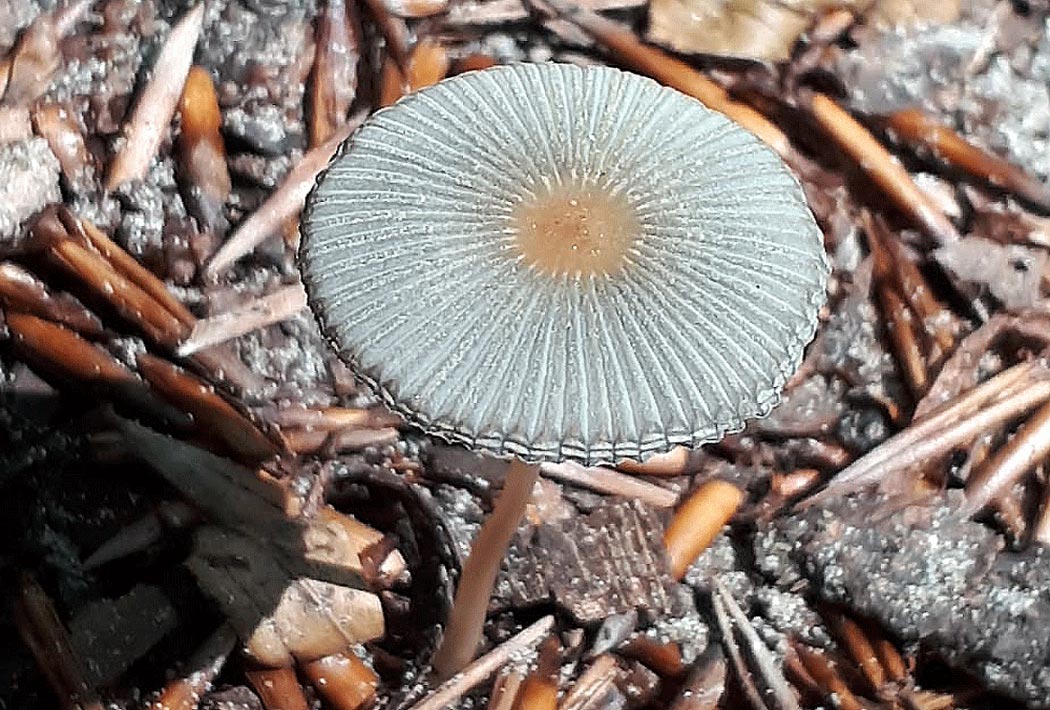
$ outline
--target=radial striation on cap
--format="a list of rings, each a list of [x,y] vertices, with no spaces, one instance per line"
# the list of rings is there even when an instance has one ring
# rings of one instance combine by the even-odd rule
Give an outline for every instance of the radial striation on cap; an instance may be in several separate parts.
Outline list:
[[[692,99],[645,78],[610,68],[549,64],[519,64],[463,74],[407,97],[374,115],[349,139],[312,192],[303,222],[300,264],[312,309],[340,356],[394,408],[428,433],[481,450],[537,461],[571,458],[590,464],[645,458],[679,444],[695,446],[718,439],[771,410],[814,334],[829,272],[820,233],[797,182],[777,156],[750,133]]]

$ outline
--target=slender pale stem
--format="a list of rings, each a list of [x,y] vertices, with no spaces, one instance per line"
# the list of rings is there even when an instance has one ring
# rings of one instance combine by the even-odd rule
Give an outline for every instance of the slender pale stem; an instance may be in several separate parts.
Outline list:
[[[437,675],[443,679],[455,674],[473,659],[481,636],[489,602],[500,566],[512,538],[524,514],[539,473],[539,467],[513,459],[506,476],[503,489],[492,513],[482,526],[462,570],[458,587],[443,640],[434,657],[433,666]]]

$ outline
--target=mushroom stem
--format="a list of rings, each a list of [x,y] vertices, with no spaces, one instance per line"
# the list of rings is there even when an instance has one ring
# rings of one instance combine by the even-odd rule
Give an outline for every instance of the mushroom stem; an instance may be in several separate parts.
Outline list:
[[[502,491],[491,514],[481,527],[468,557],[463,566],[458,587],[444,637],[433,659],[433,669],[442,680],[451,677],[473,659],[481,636],[489,601],[502,560],[524,514],[539,473],[539,467],[513,458],[510,464]]]

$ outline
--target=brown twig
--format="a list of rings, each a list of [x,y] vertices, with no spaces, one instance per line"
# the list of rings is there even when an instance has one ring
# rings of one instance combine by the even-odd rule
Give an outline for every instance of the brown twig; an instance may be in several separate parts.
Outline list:
[[[409,53],[408,46],[408,31],[406,23],[399,17],[392,15],[384,0],[364,0],[366,7],[384,39],[386,53],[395,63],[398,69],[403,73],[407,70]]]
[[[52,77],[61,65],[61,40],[68,35],[92,5],[94,0],[79,0],[72,4],[47,13],[41,13],[21,35],[17,43],[8,56],[0,60],[0,104],[8,106],[29,106],[46,92]]]
[[[729,655],[746,696],[756,710],[765,710],[769,707],[763,700],[763,694],[758,690],[743,654],[743,650],[733,630],[737,631],[767,689],[772,706],[781,710],[801,710],[798,702],[779,669],[776,661],[732,596],[719,581],[715,578],[711,597],[713,609],[724,647]]]
[[[178,106],[180,131],[178,136],[179,160],[182,176],[192,186],[188,191],[188,204],[194,211],[204,231],[216,234],[223,232],[228,226],[223,213],[223,207],[231,192],[231,180],[227,166],[224,142],[220,132],[222,120],[214,85],[208,70],[200,66],[193,66],[189,70]]]
[[[680,498],[673,492],[649,482],[620,473],[612,469],[586,467],[574,462],[566,461],[558,463],[545,463],[540,466],[545,476],[610,495],[617,495],[642,501],[657,507],[674,507]]]
[[[1016,195],[1022,199],[1043,209],[1050,209],[1050,188],[1024,171],[993,154],[970,143],[955,131],[927,114],[920,108],[908,108],[894,112],[885,118],[885,124],[890,130],[892,136],[898,137],[911,146],[927,149],[936,157],[978,179]]]
[[[356,96],[358,80],[357,75],[361,49],[361,30],[355,2],[351,0],[327,0],[316,21],[315,30],[316,51],[310,81],[310,109],[309,124],[310,148],[314,148],[324,143],[347,119],[350,107]]]
[[[196,707],[200,699],[211,687],[212,683],[222,669],[237,640],[236,632],[228,624],[222,624],[190,658],[181,676],[169,682],[158,698],[148,705],[149,710],[190,710]]]
[[[1050,404],[1044,404],[1024,423],[1013,437],[967,480],[965,488],[966,498],[959,511],[960,515],[967,517],[977,514],[995,498],[1003,493],[1026,473],[1032,470],[1050,454]]]
[[[215,254],[204,268],[206,277],[215,278],[235,262],[248,254],[263,241],[280,230],[286,221],[296,216],[302,210],[306,197],[314,185],[318,174],[326,167],[340,145],[365,118],[360,114],[342,126],[324,143],[306,153],[295,167],[290,171],[281,184],[237,229]]]
[[[46,593],[32,576],[27,573],[21,576],[15,601],[14,620],[20,636],[32,654],[41,672],[64,710],[102,710],[103,704],[96,690],[89,685],[82,663],[75,653],[68,633]]]
[[[882,665],[873,645],[859,625],[851,619],[839,612],[830,610],[825,610],[822,615],[834,634],[836,640],[857,665],[866,681],[869,689],[873,695],[877,695],[886,682],[886,672]]]
[[[303,672],[330,706],[336,710],[355,710],[368,704],[374,699],[379,682],[377,674],[355,654],[349,653],[330,655],[302,665]]]
[[[181,357],[186,357],[204,349],[251,332],[292,318],[306,306],[306,294],[301,284],[297,283],[281,287],[271,294],[253,299],[224,313],[199,320],[195,323],[191,332],[175,350],[176,354]]]
[[[154,74],[143,90],[125,130],[128,139],[111,164],[105,185],[106,191],[112,191],[127,181],[143,179],[175,112],[192,60],[194,50],[201,30],[205,7],[201,2],[175,24],[154,65]]]
[[[443,710],[452,705],[466,693],[478,685],[513,658],[531,650],[553,631],[555,625],[553,616],[545,616],[494,649],[476,660],[445,682],[432,693],[417,704],[410,710]]]
[[[558,639],[552,636],[547,638],[541,646],[538,656],[536,669],[527,676],[519,689],[513,706],[513,710],[556,710],[558,691],[558,671],[560,667],[561,648]]]
[[[532,4],[540,10],[547,9],[562,18],[570,21],[594,38],[620,62],[658,81],[697,99],[711,109],[722,113],[756,135],[784,158],[792,153],[789,140],[784,133],[758,111],[729,97],[725,89],[690,66],[658,48],[640,42],[634,32],[568,0],[532,0]]]
[[[695,451],[683,446],[675,446],[668,452],[655,455],[643,462],[637,462],[626,460],[617,464],[617,468],[629,474],[668,477],[683,475],[689,472],[691,466],[696,460]]]
[[[988,429],[999,425],[1043,403],[1050,395],[1050,379],[1046,370],[1036,362],[1026,362],[1015,366],[949,402],[880,445],[839,473],[824,490],[801,502],[800,506],[807,507],[877,482],[882,477],[944,454]]]
[[[959,240],[958,232],[941,210],[921,191],[904,168],[871,134],[868,130],[833,100],[824,94],[806,91],[800,94],[800,105],[807,110],[824,130],[861,168],[885,194],[938,244]]]
[[[405,73],[405,78],[411,92],[437,83],[448,75],[450,62],[447,51],[441,43],[432,38],[424,38],[415,45],[409,58]]]
[[[670,710],[718,710],[725,691],[727,668],[724,655],[718,645],[711,645],[697,660],[687,679]]]
[[[559,710],[582,710],[613,686],[615,681],[617,665],[616,658],[609,654],[602,654],[581,674],[574,684],[568,691],[559,706]]]
[[[724,525],[730,520],[744,500],[744,493],[736,486],[728,482],[716,479],[701,485],[678,509],[667,527],[663,539],[672,575],[676,579],[681,579],[701,553],[706,550],[721,531]]]
[[[833,662],[824,654],[810,649],[803,644],[795,643],[793,647],[805,668],[823,690],[826,698],[830,700],[834,699],[835,706],[844,710],[864,710],[864,707],[847,685],[838,672]]]
[[[247,670],[245,674],[249,682],[259,696],[265,708],[279,708],[283,710],[308,710],[310,706],[297,679],[295,672],[292,668],[268,668]]]
[[[0,262],[0,302],[9,309],[34,315],[66,326],[77,333],[97,338],[103,334],[102,322],[74,298],[65,294],[53,294],[45,284],[23,268],[11,262]]]
[[[151,386],[176,407],[192,416],[200,433],[214,441],[220,443],[242,461],[257,462],[271,458],[281,452],[281,447],[263,433],[245,416],[239,412],[208,385],[196,377],[168,362],[147,353],[141,353],[137,359],[137,367]]]

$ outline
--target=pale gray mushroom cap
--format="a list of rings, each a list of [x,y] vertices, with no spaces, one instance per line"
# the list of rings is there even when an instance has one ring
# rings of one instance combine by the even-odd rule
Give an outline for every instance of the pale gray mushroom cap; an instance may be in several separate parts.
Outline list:
[[[678,444],[697,446],[741,429],[746,419],[768,414],[813,336],[829,273],[821,236],[798,183],[774,153],[750,133],[681,93],[617,69],[556,64],[519,64],[463,74],[413,94],[373,116],[348,140],[309,198],[302,228],[301,269],[312,309],[340,356],[390,404],[429,434],[497,454],[547,461],[573,459],[589,464],[646,458]],[[548,224],[545,213],[520,211],[563,190],[606,199],[632,213],[637,229],[610,272],[555,272],[524,255],[523,224]],[[586,219],[605,227],[603,213],[596,208],[578,219],[587,238]]]

